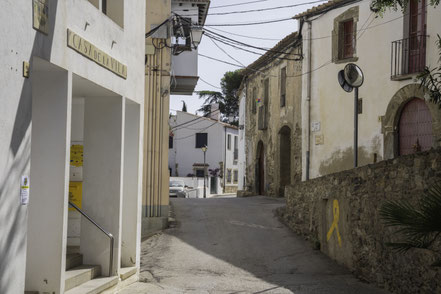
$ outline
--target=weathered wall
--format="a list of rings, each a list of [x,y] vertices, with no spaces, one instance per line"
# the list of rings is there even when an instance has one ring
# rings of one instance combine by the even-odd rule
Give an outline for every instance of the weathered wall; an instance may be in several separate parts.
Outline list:
[[[405,254],[394,253],[385,243],[400,241],[390,228],[385,228],[379,216],[379,209],[386,199],[400,200],[409,199],[416,203],[423,191],[435,182],[441,179],[441,149],[404,156],[359,168],[325,176],[297,184],[286,188],[287,204],[284,220],[297,232],[307,236],[315,243],[320,242],[322,252],[354,271],[358,276],[396,293],[441,293],[441,270],[430,267],[435,258],[430,252],[423,250],[412,250]],[[337,230],[332,231],[328,242],[326,237],[334,224],[335,214],[339,213],[337,225],[341,240],[341,245],[339,245]],[[336,200],[339,212],[334,211]]]
[[[265,157],[264,179],[265,195],[272,196],[283,196],[280,190],[280,130],[285,126],[289,127],[291,144],[290,159],[291,168],[290,177],[290,184],[300,180],[301,176],[301,84],[302,61],[298,61],[275,59],[264,68],[247,77],[246,84],[245,138],[246,150],[246,186],[244,189],[257,193],[256,186],[256,172],[258,144],[261,140],[263,144]],[[252,110],[255,102],[255,98],[263,99],[264,93],[264,80],[269,77],[268,122],[268,128],[265,130],[258,130],[258,111],[254,114]],[[282,67],[286,67],[287,72],[286,87],[286,106],[280,107],[280,75]],[[301,49],[297,48],[287,52],[294,53],[299,53]],[[253,88],[256,88],[256,97],[253,97]]]

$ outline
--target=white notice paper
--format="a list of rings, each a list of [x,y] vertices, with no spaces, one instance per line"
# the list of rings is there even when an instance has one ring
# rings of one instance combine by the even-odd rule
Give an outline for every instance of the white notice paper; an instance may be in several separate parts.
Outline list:
[[[23,205],[27,205],[29,201],[29,176],[22,176],[21,179],[20,188],[20,192],[21,204]]]

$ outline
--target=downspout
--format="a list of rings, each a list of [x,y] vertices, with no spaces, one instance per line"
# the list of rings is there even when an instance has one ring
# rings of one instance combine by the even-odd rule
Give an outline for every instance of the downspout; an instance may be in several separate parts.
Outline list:
[[[302,21],[308,23],[307,39],[308,37],[307,63],[307,67],[306,71],[307,75],[306,96],[306,133],[307,137],[306,144],[306,168],[305,177],[308,181],[310,177],[310,139],[311,135],[310,132],[310,128],[311,122],[310,124],[311,98],[311,84],[312,54],[311,46],[312,46],[312,21],[307,21],[305,17]]]
[[[226,174],[226,151],[227,139],[226,141],[227,135],[227,129],[225,125],[224,127],[224,154],[223,175],[223,191],[225,194],[226,186],[225,188],[226,180],[225,182]]]

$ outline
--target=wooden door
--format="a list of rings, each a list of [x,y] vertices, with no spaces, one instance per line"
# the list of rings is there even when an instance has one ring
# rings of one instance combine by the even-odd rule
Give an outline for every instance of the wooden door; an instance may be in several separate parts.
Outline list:
[[[265,190],[264,187],[264,174],[265,176],[264,167],[264,149],[263,144],[259,143],[257,155],[256,170],[256,190],[259,195],[264,195]]]
[[[416,152],[429,150],[433,145],[432,122],[430,111],[423,99],[414,98],[414,99],[407,103],[402,111],[399,123],[399,151],[400,155],[412,154]]]

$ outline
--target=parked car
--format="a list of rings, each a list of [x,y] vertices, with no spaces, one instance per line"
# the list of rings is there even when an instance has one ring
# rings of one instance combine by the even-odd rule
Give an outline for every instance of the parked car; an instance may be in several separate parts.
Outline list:
[[[187,198],[187,190],[186,192],[187,187],[184,182],[185,181],[177,180],[171,180],[169,184],[169,196],[172,197],[183,198]]]

